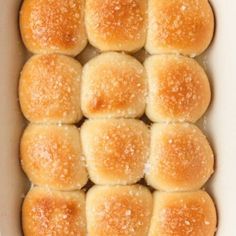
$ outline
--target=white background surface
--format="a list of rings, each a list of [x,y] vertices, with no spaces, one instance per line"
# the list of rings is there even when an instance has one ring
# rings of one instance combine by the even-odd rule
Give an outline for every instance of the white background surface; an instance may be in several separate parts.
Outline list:
[[[219,223],[217,236],[236,236],[236,128],[236,0],[211,0],[216,16],[216,32],[214,41],[207,53],[203,56],[211,81],[213,92],[213,99],[212,104],[206,116],[205,123],[207,132],[216,154],[216,173],[209,183],[209,189],[215,200],[217,205],[219,216]],[[23,50],[20,43],[18,31],[18,10],[21,0],[0,0],[0,42],[0,188],[0,236],[21,236],[20,223],[20,207],[27,182],[20,169],[18,152],[19,140],[23,125],[23,121],[19,112],[17,96],[17,88],[19,73],[25,58]]]

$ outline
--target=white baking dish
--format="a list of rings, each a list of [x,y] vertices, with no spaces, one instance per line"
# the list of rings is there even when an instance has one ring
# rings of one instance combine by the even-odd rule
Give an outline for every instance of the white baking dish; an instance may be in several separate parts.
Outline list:
[[[212,2],[215,12],[217,24],[216,32],[214,41],[207,53],[202,56],[202,61],[206,67],[211,80],[212,88],[214,93],[212,105],[202,122],[205,133],[207,134],[212,144],[216,154],[216,172],[208,185],[208,189],[216,201],[219,215],[218,236],[232,236],[236,235],[235,221],[236,217],[236,127],[236,61],[235,57],[236,53],[236,1],[232,0],[214,0]],[[20,224],[20,209],[24,194],[26,193],[28,182],[21,171],[19,163],[19,156],[18,152],[19,140],[20,135],[24,126],[24,121],[20,113],[17,98],[17,89],[19,73],[27,55],[21,43],[18,30],[18,12],[21,0],[0,0],[1,5],[0,10],[0,122],[1,126],[0,133],[0,185],[1,189],[0,200],[0,236],[18,236],[22,235]]]

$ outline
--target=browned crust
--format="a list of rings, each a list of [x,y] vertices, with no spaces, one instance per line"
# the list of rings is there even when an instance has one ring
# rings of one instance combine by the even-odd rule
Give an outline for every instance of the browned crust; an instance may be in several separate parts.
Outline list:
[[[36,187],[30,190],[25,199],[22,210],[22,219],[24,234],[26,236],[37,236],[56,235],[65,236],[69,235],[84,236],[86,235],[85,202],[85,196],[83,192],[59,192],[41,188]]]
[[[163,235],[174,236],[178,235],[179,236],[214,236],[216,229],[216,210],[213,201],[207,193],[203,191],[196,191],[198,192],[178,193],[166,193],[156,192],[154,195],[154,208],[149,236]]]
[[[80,106],[80,84],[82,68],[79,62],[71,58],[65,56],[53,54],[48,54],[46,55],[41,55],[33,56],[25,65],[21,74],[19,88],[19,97],[22,111],[26,118],[32,122],[52,122],[75,123],[80,120],[82,116]]]
[[[147,71],[149,87],[149,95],[146,109],[146,113],[151,120],[156,121],[183,121],[196,122],[205,112],[209,105],[211,97],[211,91],[208,78],[202,67],[193,59],[181,56],[169,55],[158,55],[150,57],[146,60],[145,65]]]
[[[84,123],[81,129],[81,136],[84,155],[85,155],[88,169],[91,180],[98,184],[131,184],[136,182],[144,176],[144,167],[149,154],[149,131],[146,125],[140,121],[132,119],[104,119],[102,120],[89,120]]]
[[[89,40],[91,44],[103,51],[113,50],[134,51],[140,48],[144,45],[146,34],[146,20],[147,0],[97,0],[95,1],[91,0],[86,1],[86,26]]]
[[[209,3],[208,0],[149,0],[149,24],[147,37],[146,50],[153,54],[158,53],[179,53],[193,56],[201,54],[209,45],[213,36],[214,28],[214,19],[213,12]]]
[[[111,187],[105,186],[96,186],[89,190],[87,197],[86,208],[88,228],[88,234],[91,236],[105,236],[109,235],[124,236],[147,236],[149,227],[151,214],[152,210],[152,197],[150,192],[145,187],[137,185],[132,186],[115,186]]]
[[[47,186],[54,189],[66,190],[79,189],[85,185],[87,181],[87,173],[84,162],[82,159],[82,153],[80,141],[80,135],[78,129],[74,126],[41,125],[35,125],[31,124],[26,129],[22,137],[20,146],[21,162],[23,169],[33,183],[42,186]]]
[[[188,124],[153,124],[151,131],[151,143],[150,158],[149,162],[150,166],[150,171],[146,175],[147,182],[157,189],[169,191],[186,191],[199,189],[208,180],[214,169],[214,156],[211,148],[206,138],[200,130],[196,126]]]
[[[49,53],[51,52],[68,54],[73,56],[78,54],[85,46],[87,42],[84,23],[84,0],[24,0],[20,14],[20,27],[23,40],[27,48],[34,53]]]
[[[127,55],[119,53],[109,52],[111,53],[104,53],[96,57],[90,61],[84,66],[82,76],[82,84],[81,107],[84,115],[90,118],[124,117],[131,118],[141,116],[144,112],[146,93],[146,88],[147,84],[145,71],[142,65],[135,59]]]

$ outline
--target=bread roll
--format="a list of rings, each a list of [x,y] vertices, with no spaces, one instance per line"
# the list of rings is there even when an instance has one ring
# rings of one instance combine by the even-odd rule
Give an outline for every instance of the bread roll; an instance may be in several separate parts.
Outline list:
[[[154,206],[150,230],[148,236],[191,236],[214,236],[216,229],[216,212],[214,204],[211,198],[206,192],[202,191],[195,192],[177,193],[172,193],[154,192]]]
[[[90,178],[95,184],[106,184],[110,185],[117,184],[131,184],[136,182],[144,176],[144,167],[147,161],[149,153],[149,131],[146,125],[142,121],[130,119],[107,119],[102,120],[89,120],[84,123],[81,129],[82,148],[87,162],[87,166]]]
[[[140,116],[144,113],[145,106],[146,88],[147,84],[145,71],[143,67],[136,59],[124,54],[111,52],[109,53],[104,53],[96,57],[90,61],[84,66],[82,76],[81,106],[84,115],[90,118],[110,118],[114,117],[116,118],[121,117],[132,118]]]
[[[208,179],[213,172],[214,164],[214,156],[211,148],[206,138],[200,130],[196,126],[188,124],[154,124],[151,129],[151,146],[149,164],[149,169],[146,175],[146,179],[149,185],[157,189],[168,191],[179,191],[196,190],[202,187],[203,185]]]
[[[29,121],[34,122],[48,122],[53,123],[57,122],[68,123],[76,123],[81,119],[82,115],[80,107],[80,82],[82,69],[79,62],[71,58],[65,56],[53,54],[49,54],[47,55],[33,56],[25,65],[21,74],[19,89],[19,95],[22,112]]]
[[[59,53],[74,56],[80,53],[85,47],[87,43],[87,39],[84,22],[84,0],[24,0],[20,13],[20,26],[22,38],[28,50],[34,53]]]
[[[89,191],[87,195],[86,208],[88,236],[147,236],[148,234],[149,227],[152,210],[152,196],[148,189],[142,186],[138,185],[134,185],[132,186],[95,186],[91,189]]]
[[[146,50],[151,54],[170,53],[174,53],[186,55],[193,57],[202,53],[209,45],[212,39],[214,30],[214,17],[213,12],[208,0],[149,0],[148,9],[148,26],[146,46]]]
[[[87,0],[86,5],[85,22],[89,41],[94,47],[98,48],[102,51],[135,51],[143,47],[145,43],[146,35],[147,13],[147,0]]]
[[[24,234],[26,236],[47,236],[51,235],[56,236],[66,236],[70,235],[81,236],[86,236],[86,228],[85,205],[85,195],[82,191],[70,192],[59,192],[51,190],[44,188],[35,187],[30,190],[26,197],[24,201],[22,212],[22,222]]]
[[[149,87],[149,92],[146,110],[146,114],[151,120],[156,122],[169,121],[181,121],[196,122],[205,112],[209,105],[211,97],[211,92],[209,82],[206,74],[201,66],[193,59],[181,56],[167,55],[159,55],[150,57],[145,61],[145,65],[147,72]]]
[[[53,189],[64,190],[80,189],[87,183],[87,174],[84,161],[83,162],[81,147],[79,130],[74,126],[39,125],[30,124],[26,129],[22,137],[20,146],[21,162],[23,169],[31,181],[35,184],[49,187]]]

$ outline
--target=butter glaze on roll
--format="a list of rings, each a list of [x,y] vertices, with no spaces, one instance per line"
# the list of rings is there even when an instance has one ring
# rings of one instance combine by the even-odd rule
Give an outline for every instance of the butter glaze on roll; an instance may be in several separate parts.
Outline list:
[[[81,107],[84,115],[89,118],[118,118],[122,117],[129,118],[140,117],[144,112],[146,100],[147,81],[146,77],[146,73],[141,63],[134,58],[125,54],[113,52],[104,53],[90,60],[83,68],[82,76]]]
[[[76,123],[81,119],[82,115],[80,107],[80,84],[82,68],[79,62],[69,57],[55,54],[49,54],[47,55],[41,55],[33,56],[25,65],[21,74],[19,88],[19,95],[22,112],[29,121],[39,123],[39,122],[58,123]]]
[[[146,179],[148,184],[157,189],[168,191],[182,191],[197,190],[203,186],[213,172],[214,164],[214,156],[211,148],[206,138],[200,130],[196,126],[188,124],[154,124],[151,129],[151,146],[149,164],[150,168],[146,175]]]
[[[24,236],[47,236],[51,235],[56,236],[86,236],[86,228],[85,205],[85,195],[82,191],[68,192],[60,192],[51,190],[44,188],[35,187],[30,190],[25,199],[23,204],[22,213],[22,221]]]
[[[131,119],[102,119],[100,120],[89,120],[84,123],[81,129],[81,136],[83,152],[86,158],[87,166],[90,178],[95,184],[106,184],[110,185],[117,184],[131,184],[140,180],[144,175],[144,168],[148,158],[150,141],[149,143],[149,129],[142,121]]]
[[[148,189],[142,186],[138,185],[134,185],[132,186],[95,186],[89,190],[87,194],[86,205],[87,227],[89,236],[147,236],[150,224],[150,220],[152,211],[152,196]]]
[[[214,30],[214,17],[213,12],[208,0],[149,0],[148,6],[148,29],[146,45],[146,49],[150,54],[173,53],[181,54],[191,56],[195,56],[201,54],[209,45],[212,39]]]
[[[38,125],[31,124],[26,129],[22,137],[20,146],[21,160],[22,167],[25,172],[32,183],[41,186],[46,186],[53,189],[64,190],[80,189],[85,185],[88,179],[84,161],[83,160],[81,147],[79,130],[74,126]]]
[[[174,55],[155,55],[157,56],[152,56],[147,59],[144,64],[147,72],[149,88],[146,110],[146,114],[152,121],[157,122],[169,121],[180,122],[186,121],[191,122],[196,122],[206,111],[209,105],[211,97],[211,91],[208,78],[204,70],[195,60],[187,57]]]
[[[212,199],[206,192],[202,191],[196,191],[198,192],[175,193],[154,192],[154,205],[151,223],[150,231],[148,236],[214,236],[216,229],[216,223],[217,219],[216,214],[216,210]]]
[[[95,47],[103,51],[136,51],[144,46],[145,41],[146,37],[147,11],[147,0],[88,0],[86,2],[86,9],[85,18],[86,26],[89,42]]]
[[[84,22],[84,10],[85,4],[84,0],[24,0],[20,13],[20,26],[22,38],[28,50],[34,53],[59,53],[74,56],[80,53],[85,47],[87,43],[87,39]]]

